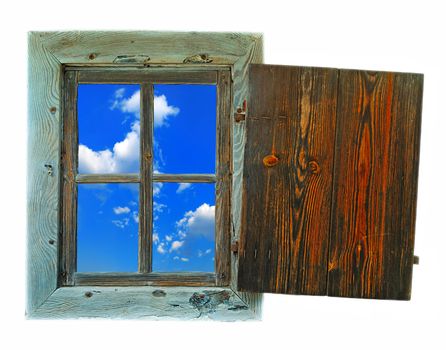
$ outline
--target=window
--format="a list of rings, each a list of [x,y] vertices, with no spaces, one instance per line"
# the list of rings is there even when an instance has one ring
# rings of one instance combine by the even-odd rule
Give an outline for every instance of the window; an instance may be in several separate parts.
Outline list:
[[[201,317],[230,320],[258,318],[262,297],[260,293],[236,292],[237,254],[230,251],[240,234],[242,157],[244,137],[243,124],[233,124],[232,113],[242,104],[247,92],[246,68],[249,62],[262,62],[262,37],[256,34],[221,33],[95,32],[35,32],[29,34],[29,88],[28,247],[28,283],[27,316],[33,318],[69,318],[76,317],[143,318],[172,317],[186,319]],[[153,162],[143,161],[136,165],[141,156],[133,158],[135,168],[123,167],[112,172],[103,166],[92,169],[83,164],[78,168],[78,143],[95,152],[112,150],[116,142],[126,134],[93,136],[104,132],[101,122],[86,125],[88,106],[82,103],[88,89],[93,89],[99,84],[105,100],[121,86],[126,89],[123,98],[129,98],[137,91],[150,98],[142,99],[148,105],[158,94],[173,99],[174,89],[211,85],[219,102],[215,109],[215,144],[205,149],[215,155],[215,169],[210,161],[202,162],[203,153],[198,152],[209,139],[184,135],[181,142],[196,145],[188,149],[182,148],[171,152],[164,168],[158,172],[143,168],[162,161],[158,153],[146,143],[139,143],[145,153],[153,156]],[[164,242],[163,249],[172,249],[166,238],[168,230],[188,212],[195,213],[203,203],[209,204],[200,209],[206,212],[215,204],[215,243],[196,241],[194,255],[209,258],[213,254],[214,264],[201,264],[198,270],[186,255],[170,256],[171,265],[163,265],[162,258],[167,255],[156,255],[159,245],[150,222],[158,215],[160,233]],[[101,186],[120,201],[107,201],[108,215],[115,214],[113,230],[94,230],[98,235],[91,235],[88,223],[102,228],[100,202],[92,200],[95,186]],[[160,211],[152,188],[161,185],[164,189],[161,200],[172,201],[176,198],[203,198],[203,202],[179,203],[176,212]],[[173,129],[154,127],[153,139],[141,134],[140,139],[159,143],[164,149],[170,147],[171,136],[179,139],[180,134],[168,135]],[[74,114],[76,107],[79,125],[72,117],[64,122],[64,111]],[[150,106],[143,104],[141,115],[151,111]],[[117,266],[112,263],[124,257],[127,263]],[[103,257],[92,264],[90,258],[93,254]],[[139,223],[132,218],[135,211],[139,211]],[[72,168],[62,167],[61,158]],[[184,151],[192,152],[191,157],[184,157]],[[140,125],[141,130],[149,130],[146,125]],[[76,225],[77,236],[73,234]]]
[[[171,317],[187,319],[202,317],[224,320],[237,320],[259,318],[263,292],[404,300],[410,299],[414,246],[423,77],[419,74],[267,65],[262,64],[262,37],[255,34],[219,33],[86,32],[46,33],[30,33],[28,216],[28,316],[34,318],[103,317],[114,318],[150,318]]]
[[[80,71],[73,68],[65,71],[66,111],[64,118],[62,164],[64,175],[62,198],[63,218],[61,223],[63,236],[61,281],[63,285],[112,285],[157,284],[228,286],[230,265],[229,245],[231,144],[230,120],[225,111],[229,110],[230,94],[226,83],[230,72],[228,68],[193,70],[153,68],[144,73],[129,69],[118,72],[107,70],[84,69]]]

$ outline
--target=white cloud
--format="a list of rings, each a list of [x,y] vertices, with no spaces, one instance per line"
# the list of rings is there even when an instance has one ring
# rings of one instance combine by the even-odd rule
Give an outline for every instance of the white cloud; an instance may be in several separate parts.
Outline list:
[[[130,172],[139,172],[139,162],[140,126],[139,122],[132,123],[131,131],[127,133],[123,141],[115,143],[112,151],[108,149],[100,151],[95,151],[82,144],[79,145],[79,173],[107,173]]]
[[[157,252],[161,254],[164,254],[168,251],[163,247],[165,247],[165,243],[163,242],[161,242],[157,247]]]
[[[138,90],[129,98],[123,98],[124,92],[120,95],[115,93],[115,97],[117,97],[116,101],[118,101],[117,106],[124,113],[135,114],[139,119],[140,113],[140,90]],[[117,92],[120,90],[122,89],[118,89]]]
[[[125,89],[121,88],[115,91],[114,98],[111,109],[117,109],[126,114],[134,115],[135,119],[131,126],[131,130],[127,133],[122,141],[116,142],[111,150],[107,149],[96,151],[83,144],[79,144],[79,173],[114,173],[139,172],[140,123],[139,121],[140,91],[136,91],[132,96],[124,99]],[[165,95],[154,96],[154,126],[157,127],[167,125],[167,121],[170,116],[176,116],[179,112],[179,108],[169,105]],[[162,186],[154,187],[154,195],[158,194]],[[155,169],[159,166],[155,164]]]
[[[157,183],[153,183],[153,187],[152,192],[153,190],[153,195],[154,197],[158,197],[160,193],[163,186],[163,183],[159,182],[155,182]]]
[[[126,207],[122,207],[118,206],[119,207],[114,207],[113,210],[116,215],[125,214],[130,212],[130,208]]]
[[[124,98],[125,89],[121,88],[116,90],[114,95],[115,99],[112,103],[111,110],[118,109],[123,113],[134,114],[138,118],[140,118],[140,90],[134,92],[132,96],[128,98]],[[154,127],[158,127],[168,125],[167,121],[170,116],[176,116],[181,110],[177,107],[173,106],[169,104],[165,95],[160,95],[158,96],[154,96]]]
[[[137,211],[133,211],[132,213],[132,217],[135,223],[139,223],[139,213]]]
[[[166,241],[169,242],[173,240],[173,236],[171,235],[166,235],[165,238]]]
[[[119,228],[123,229],[124,228],[127,226],[128,226],[129,222],[129,218],[124,218],[121,220],[112,220],[112,223]]]
[[[171,245],[171,247],[169,251],[170,252],[175,251],[173,250],[178,250],[182,245],[183,247],[184,241],[173,241]]]
[[[159,239],[159,235],[157,233],[153,233],[152,238],[152,240],[154,244],[158,244],[160,240]]]
[[[210,254],[212,250],[210,249],[205,250],[204,252],[200,250],[198,250],[198,257],[200,257]]]
[[[167,205],[154,201],[153,204],[153,211],[158,212],[163,212],[164,208],[168,207],[167,206]]]
[[[173,260],[181,260],[183,262],[188,262],[189,260],[188,258],[182,257],[180,258],[179,256],[175,256],[174,255]]]
[[[190,183],[179,183],[178,187],[176,191],[177,195],[178,194],[191,187],[193,185]]]
[[[180,108],[169,105],[165,95],[158,96],[154,96],[154,127],[159,127],[167,124],[167,120],[169,116],[176,116],[180,112]]]
[[[177,227],[179,228],[179,232],[180,237],[184,238],[188,235],[198,236],[202,236],[209,239],[213,239],[215,230],[215,206],[211,206],[205,202],[194,211],[188,211],[181,220],[177,221]]]

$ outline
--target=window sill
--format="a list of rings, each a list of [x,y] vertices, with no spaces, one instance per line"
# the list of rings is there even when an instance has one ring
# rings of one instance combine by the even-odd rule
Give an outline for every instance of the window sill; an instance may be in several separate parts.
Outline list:
[[[137,287],[111,287],[81,286],[79,287],[63,287],[56,290],[44,303],[31,314],[26,316],[30,319],[69,319],[92,318],[118,319],[183,320],[202,320],[235,321],[256,320],[260,317],[249,309],[246,305],[231,289],[214,287],[149,287],[145,286]]]

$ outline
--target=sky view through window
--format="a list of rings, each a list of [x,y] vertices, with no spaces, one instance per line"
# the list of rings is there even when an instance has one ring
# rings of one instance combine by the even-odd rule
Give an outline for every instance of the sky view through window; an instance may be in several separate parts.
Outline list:
[[[215,185],[195,183],[153,183],[153,270],[159,272],[193,271],[208,272],[214,271],[215,236]],[[215,173],[216,111],[216,87],[212,85],[154,85],[154,173]],[[140,121],[140,85],[93,85],[79,85],[78,92],[79,161],[78,173],[139,173]],[[139,184],[96,184],[98,185],[78,185],[78,272],[137,272],[137,262],[139,209]]]

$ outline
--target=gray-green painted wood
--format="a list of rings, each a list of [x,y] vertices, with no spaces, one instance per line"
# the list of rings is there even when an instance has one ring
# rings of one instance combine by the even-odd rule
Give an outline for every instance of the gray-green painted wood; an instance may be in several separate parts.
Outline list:
[[[49,299],[33,314],[33,318],[54,318],[58,319],[77,318],[97,318],[124,319],[130,318],[139,319],[164,320],[174,319],[191,320],[208,320],[230,321],[251,320],[255,318],[253,313],[239,297],[229,289],[213,287],[85,287],[65,287],[59,289],[51,295]],[[199,294],[194,297],[194,292]]]
[[[185,32],[103,31],[76,31],[71,32],[44,32],[38,33],[43,43],[62,64],[116,64],[123,63],[142,64],[175,64],[189,62],[190,65],[199,64],[228,64],[232,65],[238,60],[245,57],[247,52],[252,48],[253,42],[257,42],[261,36],[257,34],[235,33]],[[123,56],[133,57],[137,55],[147,56],[142,63],[137,60],[133,62],[123,62]],[[205,55],[207,59],[199,60],[199,55]]]
[[[131,293],[135,304],[126,309],[121,303],[126,294],[118,293],[108,299],[88,298],[90,302],[86,304],[83,295],[78,287],[57,289],[59,192],[60,113],[61,74],[63,65],[80,67],[87,66],[111,66],[116,69],[127,66],[144,67],[154,66],[191,67],[198,69],[214,66],[231,68],[233,81],[233,109],[241,105],[247,94],[247,69],[248,63],[262,63],[262,36],[258,34],[228,33],[123,32],[34,32],[29,34],[29,106],[28,119],[29,133],[28,156],[28,270],[27,317],[67,318],[80,317],[111,317],[99,311],[105,305],[109,305],[110,314],[118,314],[123,318],[140,317],[142,311],[150,307],[145,288]],[[241,205],[241,187],[244,140],[244,123],[234,124],[233,147],[233,189],[232,194],[233,240],[239,238]],[[260,316],[261,294],[239,293],[240,298],[249,305],[249,318]],[[236,290],[236,257],[232,257],[231,289]],[[183,317],[189,311],[173,308],[167,317]],[[209,318],[224,319],[224,314],[214,313]],[[240,319],[244,315],[237,315],[233,319]]]
[[[240,236],[242,204],[244,151],[245,147],[246,136],[245,121],[236,123],[233,118],[233,173],[232,208],[232,217],[233,223],[232,242],[238,241]],[[248,65],[251,63],[263,63],[263,42],[261,36],[251,43],[249,48],[244,56],[235,62],[233,70],[233,111],[235,112],[238,107],[242,107],[244,100],[248,98]],[[249,306],[256,314],[260,319],[263,298],[262,294],[258,293],[236,292]],[[231,288],[237,292],[238,255],[233,254],[231,262]]]
[[[58,216],[59,181],[60,115],[60,93],[61,75],[60,64],[55,58],[42,44],[38,36],[30,34],[28,45],[29,56],[28,67],[29,84],[28,103],[28,128],[29,132],[28,143],[27,204],[28,231],[27,254],[27,315],[36,308],[40,306],[57,287]]]

